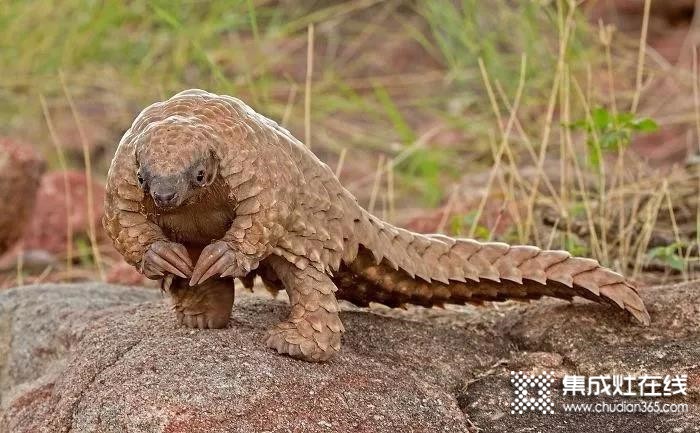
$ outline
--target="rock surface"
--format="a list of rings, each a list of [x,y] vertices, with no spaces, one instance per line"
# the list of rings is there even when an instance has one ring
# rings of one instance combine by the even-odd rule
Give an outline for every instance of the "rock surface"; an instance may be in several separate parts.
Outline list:
[[[45,168],[45,162],[43,158],[30,144],[21,142],[7,137],[0,137],[0,201],[1,205],[0,218],[0,256],[12,247],[12,245],[20,239],[26,222],[30,217],[34,207],[36,193],[41,176]]]
[[[692,302],[699,286],[693,284],[644,291],[654,326],[640,328],[611,308],[582,302],[569,304],[551,300],[528,305],[510,304],[496,308],[460,308],[456,310],[413,309],[406,311],[375,309],[370,312],[351,309],[343,314],[347,330],[341,355],[329,364],[310,364],[279,356],[262,345],[264,331],[287,313],[287,304],[248,295],[239,296],[230,327],[223,330],[193,330],[177,327],[158,291],[96,284],[30,286],[0,292],[0,432],[249,432],[412,431],[416,432],[457,431],[509,432],[518,431],[631,431],[678,432],[700,431],[700,305]],[[568,401],[555,386],[555,415],[509,414],[513,391],[509,383],[511,370],[536,371],[553,371],[559,381],[564,374],[688,374],[688,397],[666,397],[663,402],[688,403],[688,414],[564,414],[560,404]]]
[[[101,227],[101,220],[103,213],[105,186],[96,181],[92,181],[93,209],[89,212],[87,198],[88,184],[85,172],[73,170],[68,171],[55,171],[47,173],[42,179],[37,196],[37,205],[24,240],[24,249],[29,250],[44,250],[53,254],[61,254],[66,252],[68,242],[65,234],[69,225],[74,238],[88,239],[90,220],[91,216],[96,227]],[[66,192],[66,182],[68,187],[68,192]]]

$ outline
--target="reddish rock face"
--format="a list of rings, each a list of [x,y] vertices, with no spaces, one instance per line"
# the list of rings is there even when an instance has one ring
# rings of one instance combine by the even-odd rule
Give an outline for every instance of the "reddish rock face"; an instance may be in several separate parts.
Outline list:
[[[536,304],[506,304],[497,309],[464,307],[461,311],[432,309],[345,311],[343,315],[348,327],[341,356],[326,364],[311,364],[281,356],[259,344],[267,327],[274,325],[289,307],[279,302],[241,295],[228,329],[196,330],[176,326],[157,290],[91,284],[20,287],[0,293],[0,432],[34,433],[38,431],[175,433],[270,432],[520,432],[529,431],[558,432],[691,432],[700,424],[697,360],[700,356],[700,307],[692,301],[698,290],[697,283],[646,289],[643,294],[651,308],[653,327],[642,327],[620,321],[614,310],[589,303],[540,302]],[[560,404],[582,401],[561,395],[562,375],[643,374],[688,374],[687,396],[666,397],[661,403],[688,403],[689,413],[659,414],[612,413],[587,416],[580,413],[564,413]],[[555,414],[511,415],[510,410],[514,390],[510,382],[510,370],[533,372],[552,371],[558,383],[554,390]],[[618,401],[607,397],[593,402]]]
[[[632,22],[637,19],[639,22],[638,26],[641,26],[641,18],[644,14],[645,0],[589,0],[585,3],[589,13],[594,20],[601,18],[609,21],[611,20],[623,25],[623,29],[636,25]],[[664,0],[662,1],[652,1],[651,5],[650,16],[650,20],[662,20],[670,24],[674,24],[685,21],[691,21],[696,4],[696,0]]]
[[[123,261],[111,267],[105,276],[106,282],[114,284],[125,285],[140,285],[146,283],[146,277],[140,273],[131,265]]]
[[[100,222],[103,214],[104,186],[94,181],[92,187],[94,202],[91,216],[88,211],[87,188],[87,180],[84,172],[76,171],[57,171],[46,174],[42,180],[37,197],[37,205],[33,217],[24,237],[24,244],[25,250],[42,250],[55,254],[64,254],[67,249],[67,229],[70,225],[74,238],[81,237],[88,238],[90,217],[93,218],[98,234],[102,232]],[[65,186],[66,180],[68,187],[68,195]]]
[[[17,141],[10,138],[0,137],[0,210],[0,255],[9,249],[22,235],[26,221],[30,218],[34,206],[36,193],[45,165],[43,159],[33,148],[30,144]]]

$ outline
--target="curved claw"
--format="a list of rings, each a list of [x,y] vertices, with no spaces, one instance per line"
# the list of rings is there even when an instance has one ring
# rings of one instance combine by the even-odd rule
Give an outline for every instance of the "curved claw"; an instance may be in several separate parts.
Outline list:
[[[183,245],[166,241],[155,241],[148,249],[144,255],[142,263],[141,269],[148,277],[161,277],[167,273],[178,276],[185,279],[192,271],[191,261],[186,249]]]
[[[147,256],[144,256],[144,260],[143,260],[141,265],[140,272],[147,276],[148,278],[153,279],[158,279],[164,276],[164,272],[155,266],[149,261]]]
[[[225,277],[232,276],[237,272],[238,268],[237,264],[235,263],[226,268],[221,274],[221,277]]]
[[[150,262],[160,268],[155,271],[162,273],[161,269],[164,271],[168,272],[183,278],[186,278],[185,274],[177,268],[156,252],[149,250],[146,254],[145,258]]]
[[[200,279],[200,283],[205,281],[216,274],[220,274],[222,273],[231,266],[231,263],[235,262],[235,259],[230,252],[227,252],[215,263],[208,270]]]
[[[158,241],[153,244],[149,250],[158,255],[161,259],[169,264],[171,268],[177,269],[180,273],[174,272],[170,269],[165,269],[170,272],[183,278],[184,278],[192,272],[192,263],[186,249],[183,245],[171,242]],[[162,261],[158,264],[162,265]]]
[[[223,240],[212,244],[204,248],[193,271],[189,285],[194,286],[200,284],[216,274],[221,274],[235,264],[235,255],[229,246]]]

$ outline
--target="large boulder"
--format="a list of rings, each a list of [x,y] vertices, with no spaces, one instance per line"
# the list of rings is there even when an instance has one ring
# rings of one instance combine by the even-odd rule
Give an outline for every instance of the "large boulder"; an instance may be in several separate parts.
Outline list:
[[[641,328],[611,308],[583,302],[571,304],[555,301],[527,305],[511,304],[497,308],[413,309],[406,311],[378,309],[369,312],[352,308],[342,314],[347,330],[342,353],[328,364],[310,364],[274,354],[261,343],[266,329],[287,314],[288,304],[247,295],[239,297],[230,328],[219,330],[194,330],[178,327],[158,291],[96,284],[22,287],[0,293],[0,432],[231,432],[462,431],[510,432],[515,431],[697,431],[700,420],[698,409],[700,386],[700,307],[692,302],[697,284],[644,292],[655,326]],[[689,396],[670,399],[691,405],[689,413],[668,415],[612,414],[588,416],[580,414],[510,415],[512,388],[509,382],[511,369],[527,371],[546,369],[559,378],[564,374],[610,374],[615,373],[688,374]],[[557,402],[563,398],[555,388]]]
[[[88,239],[90,223],[100,229],[104,206],[105,186],[96,181],[88,182],[85,171],[69,170],[67,171],[53,171],[48,173],[42,178],[41,183],[37,196],[37,203],[34,215],[29,224],[29,229],[24,239],[24,249],[29,250],[43,250],[53,254],[65,254],[68,248],[67,227],[69,227],[73,236],[71,242],[76,238]],[[88,205],[88,190],[90,186],[93,196],[92,210]]]
[[[0,252],[0,256],[8,250],[22,235],[26,221],[30,219],[34,207],[36,192],[43,172],[45,168],[45,162],[43,158],[30,144],[21,142],[7,137],[0,137]]]

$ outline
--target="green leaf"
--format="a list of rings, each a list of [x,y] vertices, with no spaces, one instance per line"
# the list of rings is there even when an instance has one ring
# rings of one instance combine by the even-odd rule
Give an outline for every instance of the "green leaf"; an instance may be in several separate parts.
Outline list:
[[[460,217],[456,215],[455,215],[450,218],[450,232],[452,235],[456,235],[458,236],[462,234],[464,225],[463,222],[463,218]]]
[[[386,114],[404,144],[409,145],[413,143],[416,139],[415,134],[394,102],[386,89],[380,85],[374,85],[374,93],[376,98],[383,107]]]
[[[584,216],[586,212],[586,208],[584,204],[585,203],[579,202],[572,204],[569,209],[569,213],[572,217],[576,218]]]
[[[675,254],[671,256],[666,260],[666,261],[669,266],[673,269],[680,271],[683,271],[685,268],[685,260],[681,257]]]
[[[609,125],[612,123],[612,117],[608,110],[604,108],[595,108],[592,113],[592,119],[593,125],[596,129],[601,130],[605,129]]]
[[[643,133],[656,131],[659,127],[651,118],[635,118],[634,113],[624,112],[613,115],[604,107],[597,107],[592,110],[589,118],[578,120],[568,125],[572,129],[581,129],[587,131],[588,161],[593,168],[601,168],[603,152],[613,152],[629,145],[632,139],[633,133],[639,132]]]
[[[154,11],[157,17],[174,29],[181,29],[182,25],[175,16],[170,13],[165,9],[153,3],[149,3],[149,5]]]
[[[92,264],[93,260],[92,250],[90,245],[89,240],[82,236],[77,236],[74,240],[74,244],[76,248],[78,254],[77,255],[82,265],[88,266]]]
[[[580,257],[589,255],[590,251],[588,247],[580,238],[573,234],[565,236],[564,243],[564,249],[570,253],[574,256],[578,256]]]
[[[657,123],[653,119],[647,118],[639,119],[634,121],[633,126],[635,130],[642,132],[653,132],[657,131],[659,127]]]
[[[587,140],[588,148],[588,161],[591,166],[595,168],[599,168],[602,158],[602,152],[600,144],[596,141],[592,139]]]
[[[647,256],[652,259],[656,259],[667,265],[674,270],[683,271],[686,265],[686,261],[679,253],[682,245],[677,242],[667,246],[661,246],[653,248],[647,252]]]
[[[589,130],[589,124],[590,124],[586,119],[582,119],[568,124],[567,127],[573,130],[577,130],[581,129],[585,130]]]
[[[475,238],[484,240],[491,238],[491,231],[486,227],[478,223],[475,228],[474,235]],[[463,227],[470,230],[475,221],[477,211],[472,211],[462,217]]]
[[[625,113],[621,113],[617,115],[616,120],[616,124],[620,126],[626,126],[632,124],[634,120],[634,114],[629,112]]]
[[[626,146],[630,140],[630,134],[625,130],[610,130],[612,131],[607,131],[601,136],[600,141],[600,146],[602,150],[607,151],[615,151],[622,147]]]

